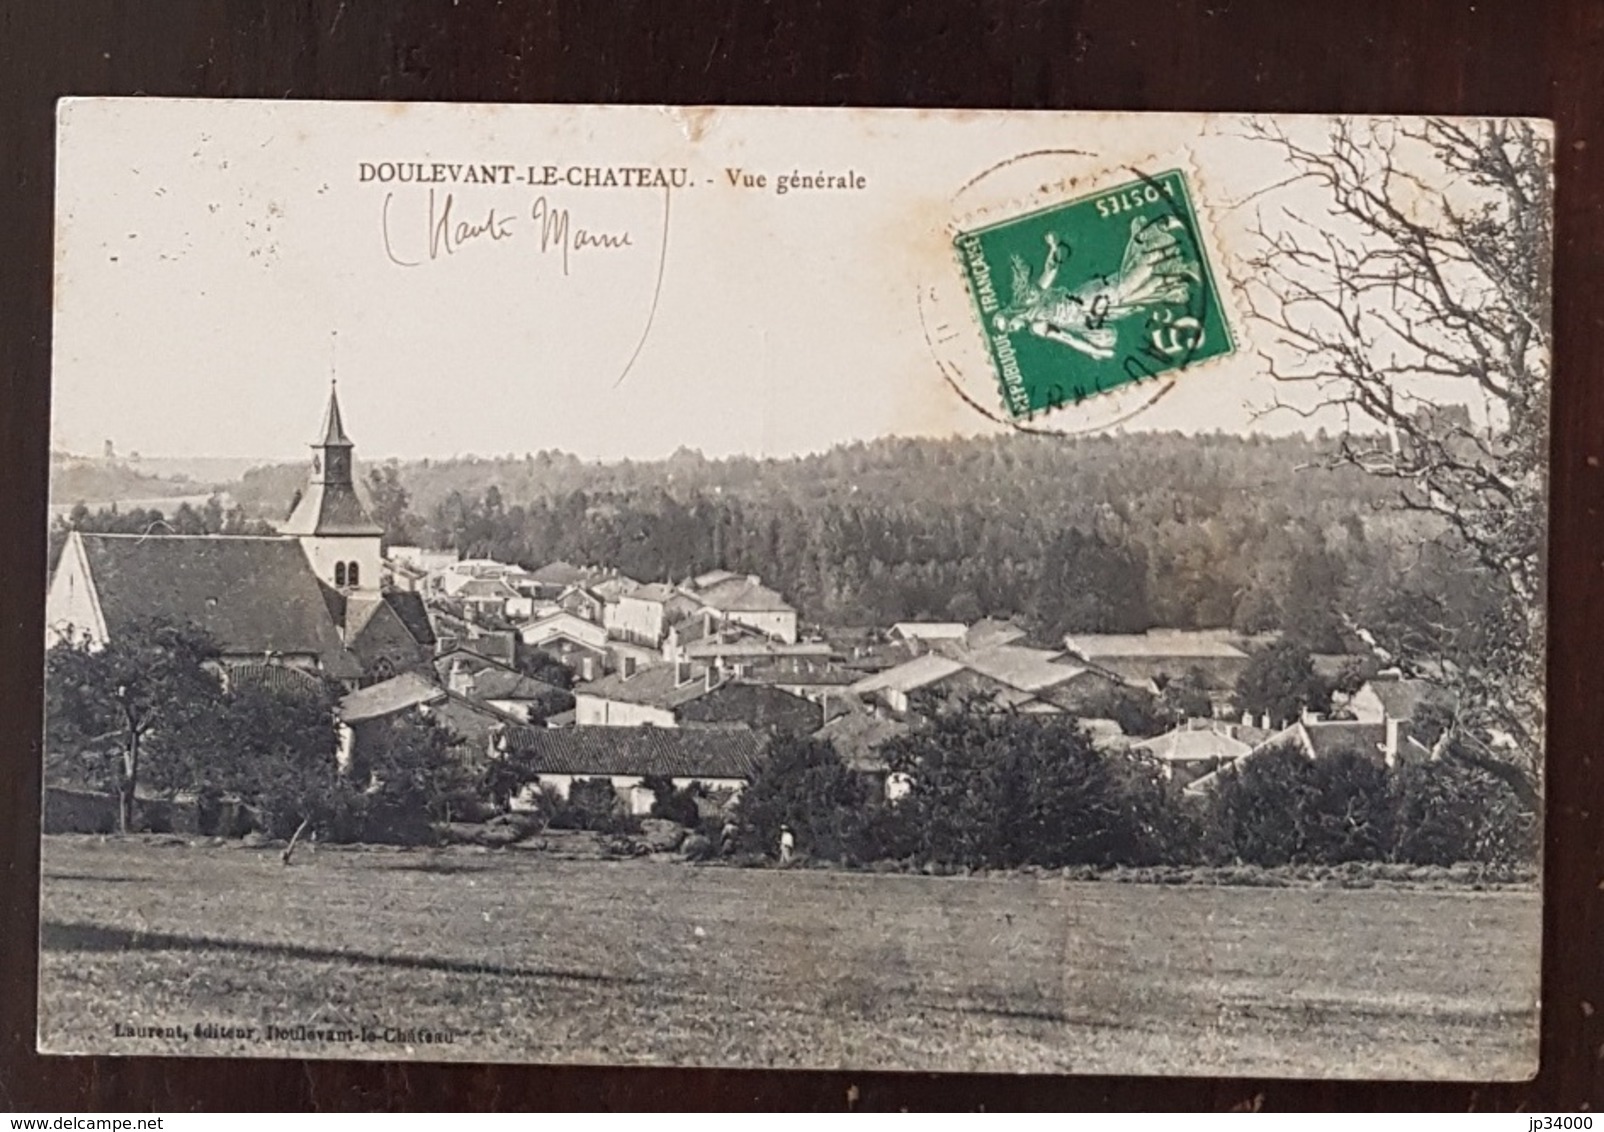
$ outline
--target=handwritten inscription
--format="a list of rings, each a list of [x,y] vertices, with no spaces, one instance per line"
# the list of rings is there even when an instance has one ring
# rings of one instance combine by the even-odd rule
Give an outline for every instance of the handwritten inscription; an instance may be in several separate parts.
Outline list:
[[[557,257],[563,276],[570,274],[573,256],[588,251],[616,251],[634,246],[630,232],[589,229],[575,222],[569,209],[552,204],[544,194],[536,198],[525,215],[501,211],[492,206],[481,213],[459,209],[453,192],[440,195],[430,188],[423,216],[422,239],[417,238],[415,226],[398,217],[394,193],[386,194],[381,214],[381,236],[385,254],[393,265],[410,268],[454,256],[473,245],[492,245],[515,239],[519,232],[518,221],[526,220],[538,252]]]

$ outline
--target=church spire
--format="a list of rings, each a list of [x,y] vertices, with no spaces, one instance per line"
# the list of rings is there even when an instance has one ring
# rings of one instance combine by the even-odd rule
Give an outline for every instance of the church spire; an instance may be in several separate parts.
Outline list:
[[[332,383],[320,439],[312,443],[311,473],[306,490],[283,528],[283,533],[303,536],[378,537],[383,531],[369,516],[355,489],[354,478],[354,444],[345,432],[336,390]]]
[[[331,378],[331,389],[323,429],[323,438],[313,447],[328,447],[333,446],[354,447],[353,443],[345,433],[337,395],[337,381]]]

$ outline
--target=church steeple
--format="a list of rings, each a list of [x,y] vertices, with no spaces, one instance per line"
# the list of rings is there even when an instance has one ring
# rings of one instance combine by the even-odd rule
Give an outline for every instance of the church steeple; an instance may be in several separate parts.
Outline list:
[[[332,384],[320,438],[312,443],[312,466],[308,486],[282,529],[284,534],[298,537],[319,577],[335,588],[346,592],[379,590],[380,540],[384,530],[370,517],[355,488],[353,461],[354,445],[345,431],[336,390]]]
[[[313,483],[347,486],[353,485],[352,456],[354,445],[345,432],[337,394],[337,383],[332,381],[321,439],[313,444]]]

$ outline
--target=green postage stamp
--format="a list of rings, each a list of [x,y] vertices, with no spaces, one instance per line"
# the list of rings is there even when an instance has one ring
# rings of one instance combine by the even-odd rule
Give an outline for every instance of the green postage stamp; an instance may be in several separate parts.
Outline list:
[[[955,244],[1009,413],[1018,418],[1072,404],[1104,392],[1231,353],[1235,347],[1206,254],[1185,176],[1177,169],[1151,176],[1143,175],[1091,194],[956,235]]]

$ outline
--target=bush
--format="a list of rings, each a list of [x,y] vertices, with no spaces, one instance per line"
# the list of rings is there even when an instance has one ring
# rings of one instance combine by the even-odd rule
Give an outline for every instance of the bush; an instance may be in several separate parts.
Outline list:
[[[828,741],[786,736],[775,739],[754,779],[742,793],[736,807],[739,824],[737,847],[746,852],[776,856],[782,825],[789,825],[794,835],[798,855],[841,861],[856,859],[860,853],[858,838],[864,823],[867,790],[862,778],[845,767]]]
[[[1520,802],[1511,786],[1481,769],[1457,762],[1452,757],[1404,768],[1397,773],[1392,797],[1397,835],[1394,859],[1415,865],[1450,865],[1463,862],[1498,865],[1525,865],[1536,861],[1538,844],[1538,821]]]
[[[1386,859],[1392,843],[1392,811],[1388,771],[1363,752],[1343,750],[1312,760],[1298,743],[1288,742],[1247,760],[1222,777],[1207,803],[1206,838],[1215,859],[1270,867],[1286,865]]]
[[[1300,747],[1289,744],[1258,755],[1224,776],[1204,805],[1205,855],[1213,860],[1265,866],[1298,865],[1341,865],[1352,862],[1397,862],[1413,865],[1448,865],[1465,862],[1502,865],[1530,864],[1536,859],[1536,817],[1524,808],[1511,787],[1485,771],[1446,759],[1388,770],[1365,752],[1340,750],[1311,760]]]
[[[681,789],[674,786],[672,780],[663,776],[648,776],[644,781],[644,786],[654,794],[654,800],[649,816],[673,821],[682,826],[694,829],[700,824],[700,812],[697,800],[704,792],[700,784],[694,782]]]
[[[972,712],[934,720],[930,730],[898,738],[886,748],[893,768],[910,776],[912,788],[896,805],[913,830],[917,857],[933,865],[976,868],[1157,863],[1190,839],[1176,801],[1154,765],[1098,751],[1075,721],[1062,717],[1017,716],[1006,712]]]
[[[628,814],[622,801],[609,779],[576,779],[571,784],[566,799],[552,792],[549,796],[552,806],[548,827],[563,830],[584,830],[613,835],[634,834],[641,830],[639,819]]]

